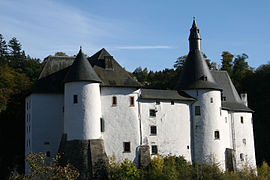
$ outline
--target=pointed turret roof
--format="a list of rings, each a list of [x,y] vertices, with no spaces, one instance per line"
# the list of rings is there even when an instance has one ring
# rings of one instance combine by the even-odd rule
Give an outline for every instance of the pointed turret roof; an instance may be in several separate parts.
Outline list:
[[[91,65],[83,53],[81,47],[80,50],[75,59],[73,63],[70,67],[65,77],[64,81],[65,83],[67,82],[84,81],[88,81],[97,82],[101,83],[102,82],[96,73],[93,69]]]
[[[216,83],[213,77],[212,76],[200,49],[200,42],[201,38],[200,36],[198,27],[197,27],[195,19],[194,18],[192,27],[190,30],[189,43],[190,41],[190,50],[183,69],[176,87],[177,90],[201,89],[215,89],[219,90],[221,89]]]

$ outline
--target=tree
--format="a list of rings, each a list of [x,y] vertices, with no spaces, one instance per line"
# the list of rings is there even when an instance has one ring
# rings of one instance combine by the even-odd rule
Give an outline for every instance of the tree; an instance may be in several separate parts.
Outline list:
[[[185,56],[178,57],[176,61],[175,60],[174,68],[180,70],[181,71],[183,69],[185,62],[187,58],[187,55],[183,55]]]
[[[23,66],[23,62],[25,59],[25,55],[24,51],[22,51],[20,42],[14,37],[9,41],[8,45],[9,49],[9,66],[10,66],[16,69],[18,68],[22,68]]]
[[[6,42],[3,37],[1,33],[0,36],[0,65],[6,64],[7,62],[7,58],[6,56],[8,55],[8,51]]]
[[[55,56],[68,56],[66,53],[62,52],[57,52],[56,51]]]
[[[221,70],[223,70],[227,71],[230,76],[232,75],[232,70],[233,64],[232,64],[234,56],[234,54],[233,56],[230,52],[226,51],[223,51],[221,57],[222,55],[222,63]]]

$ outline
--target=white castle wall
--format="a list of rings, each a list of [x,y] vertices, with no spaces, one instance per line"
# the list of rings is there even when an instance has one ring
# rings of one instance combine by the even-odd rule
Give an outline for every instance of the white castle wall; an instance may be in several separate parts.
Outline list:
[[[135,159],[138,152],[138,146],[140,145],[139,138],[139,130],[138,107],[138,103],[137,101],[138,97],[138,93],[135,88],[122,88],[102,87],[101,90],[102,115],[102,117],[104,120],[104,124],[105,130],[102,134],[104,139],[104,143],[106,152],[109,157],[115,156],[117,160],[122,160],[126,158],[133,160],[136,164],[138,159]],[[130,142],[131,146],[131,152],[124,152],[123,146],[123,142]],[[130,97],[134,95],[135,102],[134,106],[130,106]],[[117,103],[114,107],[112,104],[112,98],[114,95],[117,99]]]
[[[82,82],[70,82],[65,84],[65,107],[64,120],[65,118],[64,126],[64,130],[67,135],[67,140],[78,140],[97,139],[101,138],[100,127],[101,110],[100,89],[98,83]],[[74,94],[78,96],[78,103],[74,104],[73,99]]]
[[[247,167],[255,169],[256,167],[255,150],[254,145],[252,115],[252,113],[244,112],[234,112],[230,115],[232,116],[233,125],[235,130],[234,135],[235,133],[235,151],[237,168],[241,168],[247,166]],[[243,159],[239,158],[241,153],[243,154]],[[241,123],[241,117],[243,117],[243,123]]]
[[[194,158],[193,156],[194,161],[202,162],[217,163],[221,169],[225,169],[225,145],[228,141],[228,137],[226,137],[224,129],[225,123],[222,117],[221,104],[221,95],[220,91],[214,90],[210,90],[204,89],[206,90],[190,90],[186,91],[189,95],[193,97],[198,100],[192,105],[192,119],[193,123],[194,151]],[[195,107],[200,105],[200,115],[195,115]],[[219,131],[220,138],[216,140],[214,135],[215,131]],[[211,98],[213,99],[213,103],[211,103]]]
[[[157,145],[158,149],[158,154],[167,156],[165,155],[171,154],[179,156],[181,155],[185,157],[187,161],[191,161],[191,150],[190,127],[190,116],[189,105],[187,102],[175,101],[173,106],[170,101],[163,101],[161,100],[159,106],[155,100],[140,100],[140,107],[142,126],[142,134],[143,144],[149,144],[151,153],[151,145]],[[157,126],[157,135],[151,135],[150,126]],[[154,108],[156,111],[156,117],[150,117],[149,110]]]
[[[30,148],[26,148],[26,153],[32,152],[35,153],[44,152],[42,153],[50,152],[50,157],[54,157],[57,153],[63,131],[63,94],[32,94],[26,98],[26,107],[28,102],[30,107],[26,114],[31,118],[28,118],[28,124],[26,121],[26,147],[28,139],[30,142]],[[27,122],[27,116],[26,119]],[[30,129],[30,134],[29,132]]]

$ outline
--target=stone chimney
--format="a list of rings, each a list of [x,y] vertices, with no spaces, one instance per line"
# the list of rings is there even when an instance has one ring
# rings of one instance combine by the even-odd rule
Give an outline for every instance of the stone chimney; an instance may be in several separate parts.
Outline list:
[[[245,105],[245,106],[249,106],[248,105],[247,93],[241,93],[241,98],[243,102]]]

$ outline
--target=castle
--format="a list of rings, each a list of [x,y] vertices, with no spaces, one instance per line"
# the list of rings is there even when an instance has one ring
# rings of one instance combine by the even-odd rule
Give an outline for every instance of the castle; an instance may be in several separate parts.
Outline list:
[[[87,59],[81,49],[76,57],[50,56],[46,58],[44,67],[37,82],[25,101],[25,154],[43,152],[49,157],[53,157],[60,151],[64,152],[67,159],[74,159],[82,165],[95,162],[99,157],[110,156],[115,156],[117,160],[129,159],[138,164],[143,163],[144,157],[159,154],[163,156],[170,154],[178,156],[184,156],[188,162],[218,163],[221,169],[235,170],[247,166],[251,168],[256,168],[256,164],[253,132],[252,111],[247,105],[247,94],[241,94],[241,99],[226,71],[210,71],[202,55],[200,48],[201,37],[194,19],[189,38],[189,53],[175,90],[168,90],[146,89],[135,79],[128,74],[106,50],[102,49]]]

